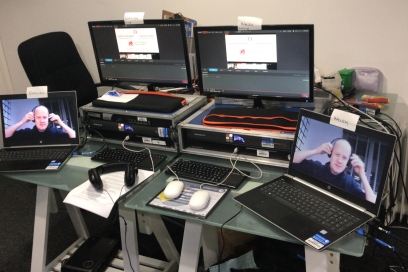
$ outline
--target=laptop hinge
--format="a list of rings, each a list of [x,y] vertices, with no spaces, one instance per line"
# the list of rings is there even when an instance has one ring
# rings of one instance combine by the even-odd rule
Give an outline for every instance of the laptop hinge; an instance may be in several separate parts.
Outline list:
[[[290,175],[288,174],[283,174],[286,176],[292,179],[318,191],[339,201],[351,207],[367,214],[371,216],[375,217],[375,215],[363,208],[350,202],[350,201],[344,199],[320,188],[301,179]]]

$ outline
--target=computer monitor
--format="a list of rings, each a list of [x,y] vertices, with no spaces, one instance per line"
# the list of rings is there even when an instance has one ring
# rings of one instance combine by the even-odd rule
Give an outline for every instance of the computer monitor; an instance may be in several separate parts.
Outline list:
[[[314,25],[263,25],[261,30],[238,30],[237,26],[203,26],[194,28],[194,36],[196,49],[197,69],[199,80],[199,87],[202,94],[212,97],[250,98],[255,100],[254,107],[262,107],[262,100],[309,102],[313,102],[314,52]]]
[[[186,38],[185,26],[183,20],[145,20],[143,24],[128,25],[121,21],[93,21],[88,23],[100,79],[102,85],[111,85],[122,84],[123,86],[142,85],[148,85],[152,87],[191,87],[191,77]]]

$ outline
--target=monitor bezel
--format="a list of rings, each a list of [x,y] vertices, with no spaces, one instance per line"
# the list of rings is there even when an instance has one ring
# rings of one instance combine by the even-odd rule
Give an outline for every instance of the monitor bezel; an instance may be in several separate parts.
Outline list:
[[[114,86],[118,84],[118,83],[140,85],[142,86],[146,84],[152,87],[185,87],[190,88],[192,85],[192,80],[189,55],[184,21],[176,19],[151,19],[147,20],[143,20],[143,24],[149,24],[153,25],[158,24],[172,24],[180,26],[180,31],[182,39],[183,48],[183,52],[185,61],[187,77],[187,83],[161,82],[148,82],[139,79],[122,81],[118,80],[109,80],[103,78],[98,56],[98,52],[95,41],[92,31],[92,27],[96,25],[125,25],[128,27],[134,27],[141,26],[138,24],[125,24],[125,21],[121,20],[88,21],[88,26],[97,67],[100,85]]]
[[[203,87],[201,57],[199,53],[200,50],[197,32],[202,31],[238,31],[238,26],[200,26],[194,28],[194,39],[196,50],[197,74],[200,94],[213,98],[218,97],[223,97],[247,99],[275,101],[300,102],[313,102],[314,100],[313,92],[314,86],[314,24],[283,24],[281,25],[262,25],[262,30],[278,30],[303,29],[309,31],[309,80],[309,92],[308,97],[290,97],[275,95],[265,96],[246,94],[215,93],[206,91]],[[247,30],[242,30],[243,34]]]

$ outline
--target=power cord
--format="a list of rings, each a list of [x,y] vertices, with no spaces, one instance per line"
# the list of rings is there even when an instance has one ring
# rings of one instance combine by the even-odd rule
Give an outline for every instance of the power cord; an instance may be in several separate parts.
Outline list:
[[[364,236],[375,241],[377,243],[392,250],[393,251],[395,251],[395,247],[388,244],[379,239],[372,236],[363,230],[364,229],[358,228],[360,229],[357,229],[356,233],[362,236]]]
[[[125,230],[125,246],[126,252],[129,262],[131,268],[133,272],[135,271],[132,265],[132,263],[130,257],[130,256],[127,245],[127,223],[125,219],[122,215],[119,215],[119,218],[122,218],[123,222],[124,220]]]
[[[404,266],[404,261],[400,254],[395,250],[395,247],[383,241],[378,238],[376,238],[364,231],[364,230],[360,228],[356,230],[356,233],[360,235],[368,238],[374,241],[378,244],[382,246],[383,247],[379,247],[383,249],[386,248],[390,249],[398,258],[399,262],[400,260],[400,265],[393,267],[397,267],[399,268],[403,270],[401,271],[407,271],[405,265]],[[380,231],[389,235],[392,232],[390,232],[386,230],[381,227],[375,226]],[[389,257],[393,257],[387,252],[386,252]],[[388,267],[391,267],[391,265],[388,265]],[[397,263],[395,259],[394,261]]]

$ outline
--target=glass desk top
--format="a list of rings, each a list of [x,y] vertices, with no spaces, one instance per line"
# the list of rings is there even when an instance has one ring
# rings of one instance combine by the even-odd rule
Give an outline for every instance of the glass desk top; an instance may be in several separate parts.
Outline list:
[[[22,181],[44,186],[65,191],[69,191],[88,180],[88,170],[104,163],[94,161],[90,160],[91,156],[84,156],[73,156],[68,161],[59,171],[41,171],[13,172],[2,172],[0,174],[9,178]],[[161,169],[167,165],[178,153],[174,152],[155,150],[151,149],[151,152],[157,154],[166,155],[167,157],[165,161],[161,163],[160,168]],[[82,151],[87,150],[89,151],[96,150],[100,147],[101,143],[89,142]],[[106,144],[106,146],[119,147],[118,145]],[[142,148],[134,147],[132,149],[139,150]]]
[[[263,172],[263,176],[261,180],[247,180],[237,190],[231,190],[205,219],[180,212],[173,211],[147,206],[147,203],[165,188],[167,179],[171,176],[163,172],[155,178],[125,203],[125,207],[136,210],[156,214],[163,215],[220,227],[229,219],[240,211],[241,205],[232,199],[237,195],[258,186],[279,176],[287,170],[271,166],[259,165]],[[257,215],[247,209],[243,208],[241,213],[224,225],[225,228],[293,243],[302,244],[302,243]],[[329,250],[358,257],[363,255],[365,243],[365,239],[357,234],[353,233],[334,244]],[[228,160],[201,156],[189,154],[182,154],[179,158],[189,159],[218,164],[218,165],[231,166]],[[243,162],[238,162],[237,165],[240,170],[245,170],[250,171],[252,176],[258,176],[258,171],[254,166],[249,163]]]

